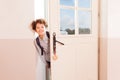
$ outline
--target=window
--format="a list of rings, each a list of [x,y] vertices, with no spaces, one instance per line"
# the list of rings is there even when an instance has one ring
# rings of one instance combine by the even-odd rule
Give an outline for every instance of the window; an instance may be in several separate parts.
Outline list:
[[[91,0],[60,0],[60,33],[63,35],[68,35],[83,34],[89,34],[91,33],[91,29],[92,17],[91,18],[92,13],[91,4]]]

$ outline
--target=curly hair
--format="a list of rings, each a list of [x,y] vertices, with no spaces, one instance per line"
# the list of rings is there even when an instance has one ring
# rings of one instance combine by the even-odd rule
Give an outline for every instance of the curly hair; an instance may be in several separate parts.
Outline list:
[[[34,21],[33,20],[31,24],[32,30],[36,31],[36,27],[37,23],[44,24],[46,28],[47,26],[48,28],[47,22],[43,19],[38,19]]]

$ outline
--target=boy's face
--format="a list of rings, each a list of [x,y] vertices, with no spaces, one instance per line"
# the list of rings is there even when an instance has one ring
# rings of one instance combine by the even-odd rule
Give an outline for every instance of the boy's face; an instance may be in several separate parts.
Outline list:
[[[43,36],[45,32],[45,25],[43,24],[37,23],[36,26],[36,32],[41,36]]]

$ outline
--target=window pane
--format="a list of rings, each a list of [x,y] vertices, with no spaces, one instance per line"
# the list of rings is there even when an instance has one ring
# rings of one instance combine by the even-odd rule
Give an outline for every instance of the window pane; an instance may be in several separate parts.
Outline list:
[[[75,0],[60,0],[60,5],[72,6],[76,5],[74,3]]]
[[[79,11],[78,16],[79,14],[78,19],[79,25],[78,26],[79,30],[79,34],[90,34],[91,24],[91,12],[87,11]]]
[[[78,0],[78,3],[79,7],[86,8],[90,8],[90,0]]]
[[[70,35],[75,34],[75,28],[74,15],[74,10],[66,9],[60,9],[60,33],[64,35],[66,34],[67,36],[67,34]]]

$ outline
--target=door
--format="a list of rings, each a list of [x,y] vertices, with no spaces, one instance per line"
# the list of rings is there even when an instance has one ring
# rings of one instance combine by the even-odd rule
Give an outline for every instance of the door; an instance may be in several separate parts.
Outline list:
[[[49,22],[51,37],[51,76],[52,80],[98,80],[98,0],[49,0]],[[56,48],[55,47],[53,38],[56,37],[56,41],[57,40],[61,42],[65,44],[64,45],[60,44],[61,43],[56,42]]]

